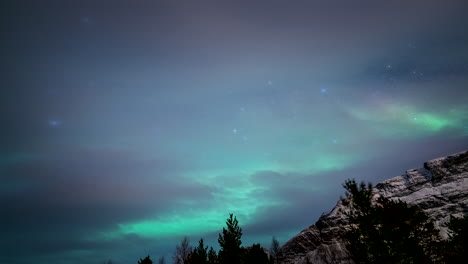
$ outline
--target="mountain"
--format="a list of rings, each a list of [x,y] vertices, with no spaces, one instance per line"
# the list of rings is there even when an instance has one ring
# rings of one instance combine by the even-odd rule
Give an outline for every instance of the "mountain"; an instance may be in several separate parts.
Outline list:
[[[453,216],[461,217],[468,214],[468,150],[445,157],[434,159],[425,163],[423,168],[407,170],[405,174],[384,181],[376,185],[374,189],[374,200],[381,195],[391,199],[398,199],[421,208],[434,221],[435,225],[440,231],[442,237],[447,239],[447,229],[443,225]],[[303,230],[283,245],[278,254],[278,263],[285,264],[297,264],[314,263],[320,264],[343,263],[353,263],[341,237],[349,225],[348,220],[344,213],[347,209],[340,199],[330,212],[323,214],[315,224]]]

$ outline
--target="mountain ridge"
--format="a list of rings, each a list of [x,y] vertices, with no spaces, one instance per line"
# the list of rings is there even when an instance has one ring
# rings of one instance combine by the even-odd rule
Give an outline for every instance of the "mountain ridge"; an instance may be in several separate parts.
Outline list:
[[[447,238],[447,228],[443,225],[453,216],[460,217],[468,214],[468,150],[454,154],[430,160],[424,163],[423,168],[407,170],[404,174],[385,180],[375,186],[373,190],[374,198],[382,196],[392,199],[397,199],[419,207],[434,221],[435,227],[439,230],[442,237]],[[308,263],[329,264],[335,263],[346,264],[354,263],[351,259],[341,236],[345,233],[349,224],[348,219],[344,212],[348,209],[340,199],[332,210],[322,214],[316,223],[306,228],[287,242],[281,247],[277,256],[278,263],[285,264],[304,264]]]

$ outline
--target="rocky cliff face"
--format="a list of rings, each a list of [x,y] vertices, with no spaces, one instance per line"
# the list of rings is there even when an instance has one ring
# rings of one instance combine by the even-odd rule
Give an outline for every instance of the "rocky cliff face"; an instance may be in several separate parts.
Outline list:
[[[462,216],[468,214],[468,151],[432,160],[424,163],[424,168],[408,170],[405,174],[390,179],[376,185],[374,192],[375,199],[381,195],[393,199],[399,199],[413,205],[417,205],[422,209],[434,220],[436,227],[440,230],[442,237],[447,238],[447,231],[443,224],[449,220],[451,216]],[[313,263],[323,264],[340,263],[353,263],[350,259],[341,236],[348,226],[348,220],[344,213],[347,209],[339,200],[337,204],[330,212],[323,214],[315,224],[305,229],[286,243],[280,250],[278,257],[278,262],[284,264],[294,263],[298,264]]]

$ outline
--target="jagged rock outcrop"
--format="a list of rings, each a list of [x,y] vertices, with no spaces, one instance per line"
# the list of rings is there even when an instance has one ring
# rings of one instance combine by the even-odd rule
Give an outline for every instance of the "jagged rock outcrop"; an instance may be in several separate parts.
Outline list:
[[[424,163],[424,168],[408,170],[405,174],[387,180],[376,185],[374,189],[374,199],[381,195],[393,199],[398,199],[419,207],[427,213],[429,217],[433,219],[443,238],[447,238],[447,231],[444,225],[452,216],[460,217],[468,214],[468,150],[454,155],[432,160]],[[285,264],[297,264],[314,263],[320,264],[343,263],[353,263],[341,237],[349,226],[348,220],[344,213],[347,209],[340,200],[332,211],[323,214],[315,224],[305,229],[286,243],[280,250],[278,256],[278,263]]]

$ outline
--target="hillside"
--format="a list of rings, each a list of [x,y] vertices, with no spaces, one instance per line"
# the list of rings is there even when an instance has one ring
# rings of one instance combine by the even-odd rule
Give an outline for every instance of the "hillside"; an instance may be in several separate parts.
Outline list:
[[[447,239],[447,231],[443,224],[447,222],[451,216],[462,216],[468,214],[468,150],[450,156],[434,159],[424,163],[423,168],[408,170],[402,175],[391,178],[376,185],[374,189],[374,199],[382,195],[391,199],[398,199],[419,207],[434,221],[435,225],[440,231],[442,237]],[[283,245],[278,254],[278,263],[287,264],[294,263],[298,264],[307,263],[329,264],[334,263],[353,263],[341,237],[349,225],[348,220],[344,213],[347,209],[340,200],[330,212],[323,214],[315,224],[303,230]]]

